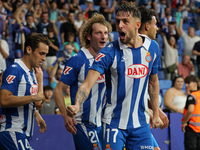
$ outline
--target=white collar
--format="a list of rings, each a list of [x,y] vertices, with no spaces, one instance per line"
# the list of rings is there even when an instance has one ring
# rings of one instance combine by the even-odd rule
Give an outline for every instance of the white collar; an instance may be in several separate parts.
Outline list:
[[[148,51],[151,41],[151,40],[148,36],[141,34],[138,35],[145,38],[143,45],[142,45],[146,51]],[[118,40],[119,46],[121,50],[129,48],[128,49],[130,48],[126,45],[122,43],[121,42],[119,37]]]

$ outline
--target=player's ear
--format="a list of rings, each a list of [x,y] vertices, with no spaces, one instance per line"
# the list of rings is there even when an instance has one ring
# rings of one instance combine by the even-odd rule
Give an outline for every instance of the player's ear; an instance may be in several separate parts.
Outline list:
[[[149,31],[150,25],[151,24],[147,23],[145,25],[145,30],[148,31]]]
[[[91,38],[91,35],[89,34],[88,33],[87,38],[90,42]]]
[[[26,50],[29,55],[32,51],[32,48],[29,46],[28,47],[27,45]]]
[[[139,29],[141,25],[141,22],[138,20],[136,23],[136,28]]]

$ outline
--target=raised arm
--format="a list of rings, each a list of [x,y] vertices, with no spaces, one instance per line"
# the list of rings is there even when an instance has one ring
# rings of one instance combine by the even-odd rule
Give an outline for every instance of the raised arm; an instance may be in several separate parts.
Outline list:
[[[77,92],[76,96],[75,105],[69,105],[67,108],[68,113],[71,115],[76,115],[79,111],[80,107],[87,99],[91,89],[94,85],[100,75],[101,74],[97,71],[93,70],[90,69],[84,82],[80,87]]]
[[[183,18],[181,18],[180,21],[178,29],[178,34],[181,35],[182,35],[182,34],[184,31],[182,25],[183,27]]]

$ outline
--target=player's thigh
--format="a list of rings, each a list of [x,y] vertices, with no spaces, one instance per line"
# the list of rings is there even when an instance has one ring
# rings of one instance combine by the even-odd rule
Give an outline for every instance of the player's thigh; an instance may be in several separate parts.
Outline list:
[[[14,132],[4,131],[5,132],[0,132],[0,149],[3,150],[9,149],[16,150],[29,150],[31,149],[28,139],[27,140],[26,135],[18,132]]]
[[[96,150],[102,150],[100,141],[98,135],[98,129],[95,127],[91,125],[85,124],[77,124],[76,126],[77,130],[77,134],[73,136],[76,149],[79,150],[93,149]]]
[[[145,125],[141,127],[136,128],[132,130],[130,135],[129,136],[128,138],[127,136],[126,145],[126,149],[129,150],[140,150],[144,149],[153,150],[154,148],[153,146],[152,135],[151,133],[149,124]]]
[[[102,129],[103,127],[103,133],[102,146],[103,150],[107,150],[107,149],[109,150],[109,148],[115,150],[122,150],[125,144],[126,138],[126,131],[124,130],[119,129],[115,127],[113,127],[110,125],[103,123]]]

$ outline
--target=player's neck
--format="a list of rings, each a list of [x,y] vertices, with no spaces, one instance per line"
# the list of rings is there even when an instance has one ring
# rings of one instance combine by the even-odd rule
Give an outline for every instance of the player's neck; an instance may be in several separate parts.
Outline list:
[[[88,50],[93,57],[95,57],[99,51],[100,50],[97,50],[91,46],[88,48]]]
[[[125,44],[129,47],[137,48],[141,46],[142,46],[143,42],[142,38],[137,34],[133,39],[132,37],[132,40],[127,44]]]
[[[21,60],[27,67],[31,72],[33,69],[31,66],[30,61],[29,63],[29,58],[28,57],[24,55]]]

